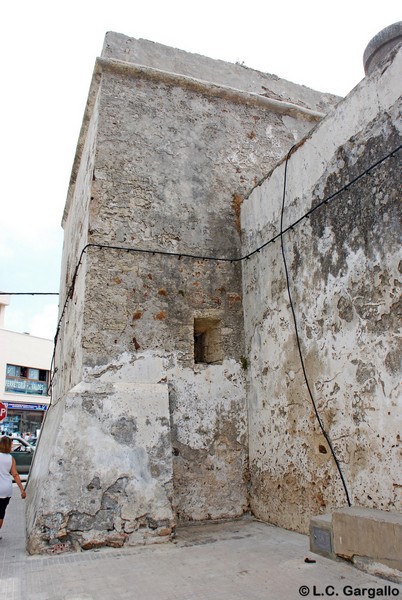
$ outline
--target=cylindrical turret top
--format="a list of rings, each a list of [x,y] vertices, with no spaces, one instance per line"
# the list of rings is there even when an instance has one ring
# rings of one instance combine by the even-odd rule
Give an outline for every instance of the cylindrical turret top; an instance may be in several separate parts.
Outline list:
[[[363,59],[365,74],[370,75],[385,56],[402,41],[402,21],[399,21],[381,30],[375,37],[371,39],[364,52]]]

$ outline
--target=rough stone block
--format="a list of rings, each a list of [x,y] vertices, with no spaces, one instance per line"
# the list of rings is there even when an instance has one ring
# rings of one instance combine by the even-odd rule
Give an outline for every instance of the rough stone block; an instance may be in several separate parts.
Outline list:
[[[402,513],[389,512],[373,509],[358,507],[351,507],[335,511],[332,516],[332,523],[334,550],[335,554],[350,560],[355,556],[366,557],[376,562],[384,564],[393,569],[402,570]]]

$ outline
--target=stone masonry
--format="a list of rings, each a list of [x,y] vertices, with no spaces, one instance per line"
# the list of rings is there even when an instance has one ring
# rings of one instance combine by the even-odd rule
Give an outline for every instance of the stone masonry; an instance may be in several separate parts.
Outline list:
[[[343,100],[261,72],[108,32],[101,57],[97,59],[78,145],[63,220],[65,235],[61,282],[60,328],[57,335],[53,397],[30,476],[27,510],[28,548],[31,554],[169,541],[178,522],[235,518],[251,510],[258,518],[306,532],[310,514],[345,502],[329,451],[320,436],[306,395],[295,345],[279,243],[245,260],[239,260],[279,231],[284,156],[297,144],[289,162],[290,176],[284,218],[287,224],[399,143],[397,54]],[[332,435],[355,501],[388,509],[401,509],[400,483],[393,478],[400,449],[396,421],[401,415],[395,388],[398,370],[395,303],[399,276],[396,237],[396,159],[377,170],[373,178],[353,189],[333,209],[321,211],[285,238],[306,361],[326,427]],[[374,466],[382,460],[381,477]]]

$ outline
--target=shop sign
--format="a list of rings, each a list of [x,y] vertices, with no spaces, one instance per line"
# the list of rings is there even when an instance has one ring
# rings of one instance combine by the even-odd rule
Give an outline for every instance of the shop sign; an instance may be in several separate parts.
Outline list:
[[[5,389],[6,392],[19,393],[41,395],[47,395],[47,382],[34,381],[19,379],[6,378],[6,382]]]
[[[4,404],[8,407],[8,409],[30,410],[34,411],[36,410],[45,411],[48,407],[48,405],[44,404],[26,404],[8,403],[8,402]]]

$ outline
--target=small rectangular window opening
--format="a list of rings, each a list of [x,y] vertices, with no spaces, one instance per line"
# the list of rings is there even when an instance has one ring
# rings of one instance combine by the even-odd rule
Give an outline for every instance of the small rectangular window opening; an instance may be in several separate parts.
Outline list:
[[[194,360],[195,364],[221,364],[223,359],[221,339],[221,325],[220,320],[208,318],[194,318]]]

